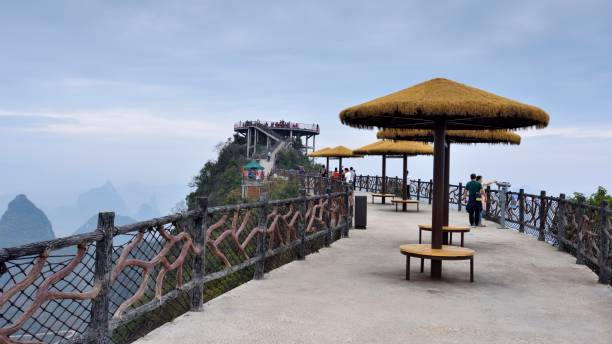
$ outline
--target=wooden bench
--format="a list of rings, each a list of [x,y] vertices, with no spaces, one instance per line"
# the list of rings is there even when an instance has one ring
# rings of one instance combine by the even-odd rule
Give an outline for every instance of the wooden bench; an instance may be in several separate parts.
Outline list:
[[[460,246],[463,247],[464,245],[464,233],[470,232],[470,228],[468,227],[447,226],[443,226],[442,231],[443,229],[443,233],[450,233],[449,236],[449,245],[452,245],[452,237],[453,233],[460,233],[461,235],[461,241]],[[432,226],[430,225],[419,225],[419,244],[423,243],[422,242],[422,231],[432,231]]]
[[[391,202],[395,204],[396,208],[396,213],[398,210],[398,205],[401,204],[416,204],[417,210],[418,213],[419,211],[419,201],[415,200],[413,200],[405,199],[407,200],[394,198]]]
[[[392,198],[396,196],[393,194],[387,194],[377,193],[373,193],[371,194],[372,198],[372,204],[374,204],[374,201],[375,197],[380,197],[383,201],[387,198]]]
[[[410,257],[421,258],[420,272],[424,272],[424,259],[437,260],[443,261],[444,260],[470,260],[470,282],[474,282],[474,257],[475,251],[471,249],[467,248],[447,245],[443,245],[441,249],[432,249],[430,244],[409,244],[400,246],[400,252],[406,256],[406,280],[410,280]]]

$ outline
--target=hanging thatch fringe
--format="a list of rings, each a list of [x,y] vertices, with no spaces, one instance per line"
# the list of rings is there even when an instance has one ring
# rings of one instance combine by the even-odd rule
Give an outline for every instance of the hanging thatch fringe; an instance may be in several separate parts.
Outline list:
[[[404,154],[412,156],[417,155],[433,155],[433,147],[430,145],[422,142],[400,141],[378,141],[354,150],[352,151],[356,154],[369,155],[402,155]]]
[[[521,138],[518,134],[505,130],[450,130],[446,132],[446,137],[449,142],[466,144],[475,143],[504,144],[508,144],[517,145],[521,143]],[[378,131],[376,138],[388,140],[401,140],[412,141],[433,142],[433,130],[413,129],[396,129],[389,128]]]
[[[386,128],[431,128],[433,120],[440,119],[447,120],[447,129],[502,129],[536,127],[540,128],[548,126],[549,118],[547,113],[537,107],[525,104],[472,87],[446,79],[437,78],[373,100],[343,110],[340,114],[340,119],[342,123],[355,127],[369,128],[373,127]]]

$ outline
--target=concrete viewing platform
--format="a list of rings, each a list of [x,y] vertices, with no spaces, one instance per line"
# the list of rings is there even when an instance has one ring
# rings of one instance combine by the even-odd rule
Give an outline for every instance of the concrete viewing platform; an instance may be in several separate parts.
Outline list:
[[[349,238],[340,240],[301,261],[295,261],[271,272],[262,280],[249,282],[205,304],[202,312],[186,314],[150,333],[136,343],[444,343],[610,343],[612,339],[612,287],[597,283],[596,275],[585,266],[575,264],[576,258],[532,237],[509,229],[498,229],[498,224],[486,222],[487,227],[477,228],[465,234],[465,246],[476,251],[474,272],[475,282],[469,283],[469,264],[465,261],[444,261],[441,281],[432,281],[429,276],[429,260],[425,264],[425,273],[419,273],[419,259],[412,259],[411,281],[405,280],[405,257],[399,253],[399,245],[418,242],[418,225],[431,223],[431,207],[422,203],[421,211],[395,212],[394,205],[368,204],[368,230],[351,230]],[[450,221],[452,225],[468,225],[466,212],[453,211],[451,207]],[[423,243],[429,243],[431,235],[423,233]]]

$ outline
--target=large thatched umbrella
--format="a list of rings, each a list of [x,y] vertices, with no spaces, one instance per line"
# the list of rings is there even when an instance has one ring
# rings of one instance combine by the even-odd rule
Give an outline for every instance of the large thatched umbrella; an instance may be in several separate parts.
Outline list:
[[[444,219],[443,226],[449,226],[449,177],[450,155],[450,147],[451,143],[468,144],[482,143],[493,144],[504,144],[519,145],[521,141],[520,135],[506,130],[448,130],[446,134],[445,161],[444,190],[445,188],[444,211]],[[434,142],[434,133],[432,130],[412,129],[392,129],[388,128],[379,131],[377,134],[378,139],[415,141],[430,142]],[[447,235],[444,236],[443,244],[447,244]]]
[[[524,104],[446,79],[438,78],[408,88],[343,110],[340,114],[341,123],[360,128],[370,128],[374,127],[385,128],[426,129],[434,130],[434,187],[432,211],[432,249],[442,249],[442,230],[444,214],[443,201],[444,197],[445,143],[446,130],[475,130],[510,129],[534,127],[541,128],[548,125],[549,117],[547,113],[537,107]],[[441,278],[441,261],[433,259],[431,267],[431,278]]]
[[[312,157],[314,158],[321,157],[325,157],[326,159],[326,171],[329,171],[329,157],[323,155],[325,152],[331,149],[330,147],[325,147],[318,150],[312,152],[308,154],[308,157]]]
[[[398,141],[378,141],[354,150],[352,151],[356,154],[363,155],[382,155],[382,194],[386,194],[386,158],[399,157],[403,158],[402,185],[402,199],[407,200],[407,156],[426,155],[433,155],[433,147],[422,142]],[[404,202],[402,209],[406,211],[406,205]],[[383,196],[382,202],[384,205],[385,199]]]
[[[339,162],[338,168],[340,169],[342,165],[342,158],[350,158],[361,157],[358,155],[354,154],[352,150],[344,146],[337,146],[332,148],[324,149],[319,150],[315,157],[327,157],[327,169],[329,172],[329,158],[338,158]]]

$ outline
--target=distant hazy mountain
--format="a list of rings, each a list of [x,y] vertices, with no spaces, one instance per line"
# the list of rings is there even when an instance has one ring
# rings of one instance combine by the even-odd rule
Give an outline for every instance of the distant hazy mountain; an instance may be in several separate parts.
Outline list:
[[[138,182],[132,182],[117,186],[117,190],[131,209],[136,210],[145,202],[151,204],[150,200],[155,197],[155,206],[161,214],[168,214],[178,201],[185,200],[185,196],[189,191],[189,187],[186,185],[150,185]]]
[[[97,226],[98,215],[97,213],[92,216],[82,225],[73,233],[75,234],[81,234],[91,232],[95,230]],[[137,222],[136,220],[128,216],[116,215],[115,218],[115,226],[121,226]]]
[[[54,225],[54,227],[60,236],[70,235],[94,214],[105,211],[113,211],[119,214],[130,214],[129,210],[121,196],[110,182],[106,182],[105,184],[99,187],[91,189],[79,195],[75,204],[52,209],[48,211],[50,218]]]
[[[0,196],[0,214],[4,213],[7,209],[8,205],[8,203],[16,197],[16,194],[3,194],[1,195]]]
[[[153,197],[148,203],[144,203],[140,205],[140,206],[134,215],[134,218],[138,220],[145,220],[161,216],[161,214],[157,206],[156,199]]]
[[[55,238],[51,223],[43,212],[39,209],[24,195],[18,195],[8,204],[8,208],[0,219],[0,247],[11,247],[38,241],[50,240]]]

